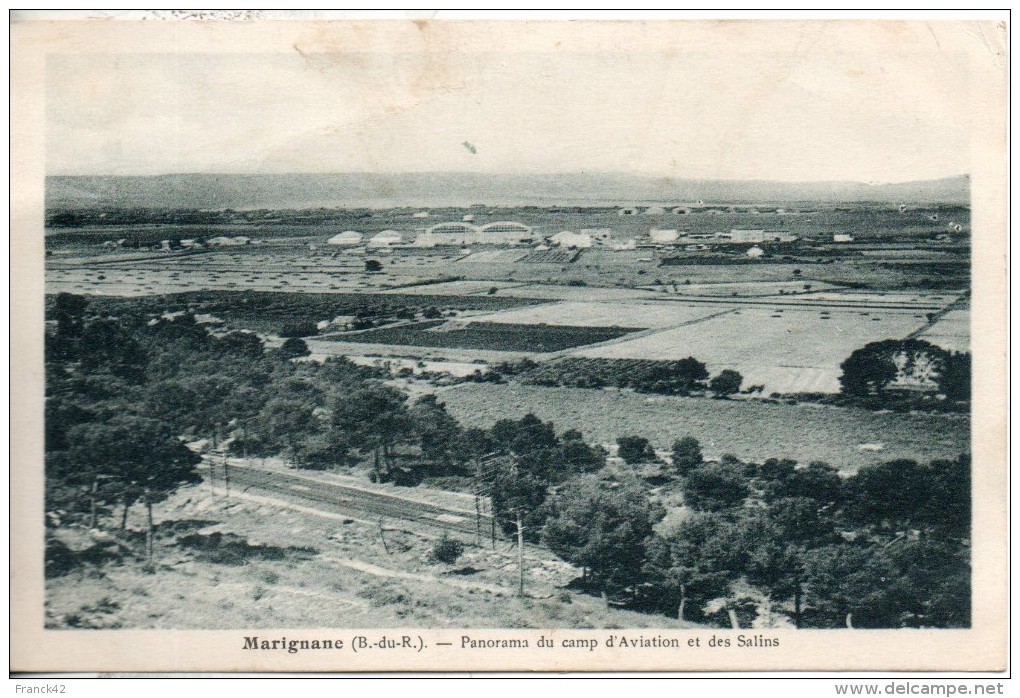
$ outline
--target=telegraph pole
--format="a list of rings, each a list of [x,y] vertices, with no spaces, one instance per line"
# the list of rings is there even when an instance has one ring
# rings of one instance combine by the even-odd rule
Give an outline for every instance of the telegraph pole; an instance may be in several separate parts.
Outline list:
[[[224,475],[225,495],[228,499],[230,495],[230,484],[229,469],[228,458],[225,450],[223,453],[223,467]]]
[[[522,519],[519,508],[516,513],[516,525],[517,531],[518,553],[519,581],[518,596],[524,596],[524,565],[523,544],[524,546]]]
[[[93,481],[91,489],[90,514],[90,528],[94,530],[97,526],[97,507],[96,500],[98,489],[99,476],[96,476]]]
[[[476,476],[475,497],[474,497],[476,512],[476,544],[481,548],[481,471],[481,462],[476,457],[475,461],[476,465]]]

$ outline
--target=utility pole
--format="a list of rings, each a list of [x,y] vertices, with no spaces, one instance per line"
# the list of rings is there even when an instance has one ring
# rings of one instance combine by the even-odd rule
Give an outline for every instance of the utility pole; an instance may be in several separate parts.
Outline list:
[[[519,583],[518,596],[524,596],[524,563],[523,546],[524,542],[523,535],[522,517],[519,508],[516,513],[516,521],[518,549]]]
[[[474,497],[476,512],[476,544],[481,548],[481,462],[476,457],[475,461],[476,467],[476,474],[475,497]]]
[[[90,528],[94,530],[97,526],[97,507],[96,500],[98,489],[99,476],[96,476],[93,481],[91,489],[90,516]]]
[[[225,450],[223,453],[223,467],[224,475],[225,495],[228,499],[230,495],[230,486],[229,469],[228,458]]]

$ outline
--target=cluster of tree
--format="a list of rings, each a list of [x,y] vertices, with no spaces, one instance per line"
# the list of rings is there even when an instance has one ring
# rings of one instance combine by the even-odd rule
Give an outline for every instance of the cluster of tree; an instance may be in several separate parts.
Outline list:
[[[658,460],[648,440],[637,435],[618,438],[623,467],[603,467],[605,453],[585,445],[581,435],[570,431],[557,438],[552,426],[530,415],[520,420],[501,421],[481,445],[507,457],[493,460],[493,503],[500,526],[513,534],[520,516],[526,540],[541,542],[565,560],[583,569],[583,586],[624,599],[626,603],[700,622],[749,626],[763,608],[799,627],[967,627],[970,622],[970,457],[919,464],[911,460],[896,460],[864,468],[847,478],[820,461],[802,467],[789,460],[771,459],[761,463],[745,463],[732,456],[706,463],[697,440],[688,436],[674,442],[668,468],[684,505],[668,523],[661,523],[666,509],[631,465]]]
[[[198,456],[183,444],[204,439],[238,454],[285,457],[298,466],[319,467],[367,458],[374,461],[376,478],[413,478],[460,469],[470,457],[469,436],[431,395],[408,406],[406,395],[382,383],[383,372],[341,359],[296,364],[288,359],[309,353],[302,340],[290,337],[279,350],[266,350],[259,336],[249,332],[214,332],[187,313],[161,314],[122,312],[115,316],[91,306],[85,298],[62,293],[51,300],[47,309],[45,442],[47,475],[47,510],[57,519],[95,520],[94,512],[158,501],[182,483],[195,481]]]
[[[573,357],[557,361],[538,363],[526,359],[513,363],[507,362],[495,365],[487,372],[478,372],[465,380],[480,382],[503,382],[506,378],[529,384],[554,387],[598,388],[613,387],[633,390],[637,392],[683,396],[711,391],[716,398],[727,398],[741,391],[744,376],[731,369],[725,369],[709,380],[710,374],[705,364],[692,357],[674,361],[582,358]]]
[[[764,610],[799,627],[968,627],[970,622],[970,458],[919,463],[901,459],[865,468],[845,479],[823,462],[800,467],[794,461],[773,459],[757,464],[726,456],[717,462],[704,462],[698,442],[689,436],[673,444],[672,471],[685,506],[667,523],[661,522],[665,511],[644,481],[625,468],[609,468],[550,487],[537,512],[529,516],[541,532],[535,536],[563,559],[583,568],[583,584],[631,603],[699,622],[747,626]],[[640,457],[648,457],[638,437],[630,437],[626,445]]]
[[[853,352],[841,365],[840,383],[842,396],[850,400],[879,407],[910,406],[940,398],[952,404],[969,404],[971,389],[971,355],[967,353],[951,352],[920,339],[874,341]]]

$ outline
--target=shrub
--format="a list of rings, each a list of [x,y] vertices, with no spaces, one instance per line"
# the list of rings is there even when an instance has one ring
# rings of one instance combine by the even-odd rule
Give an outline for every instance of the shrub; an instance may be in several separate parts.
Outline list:
[[[449,537],[444,533],[443,537],[436,541],[431,551],[430,555],[433,560],[447,564],[453,564],[464,553],[464,544],[458,540]]]

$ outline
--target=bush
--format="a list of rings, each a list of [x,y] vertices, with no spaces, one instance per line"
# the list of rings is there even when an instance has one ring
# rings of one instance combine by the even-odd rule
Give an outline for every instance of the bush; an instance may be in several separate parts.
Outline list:
[[[430,556],[433,560],[447,564],[453,564],[464,553],[464,544],[458,540],[449,537],[445,533],[442,538],[435,542],[431,551]]]
[[[624,436],[618,438],[617,441],[619,448],[618,454],[626,463],[631,464],[650,462],[656,461],[656,455],[648,439],[638,436]]]

